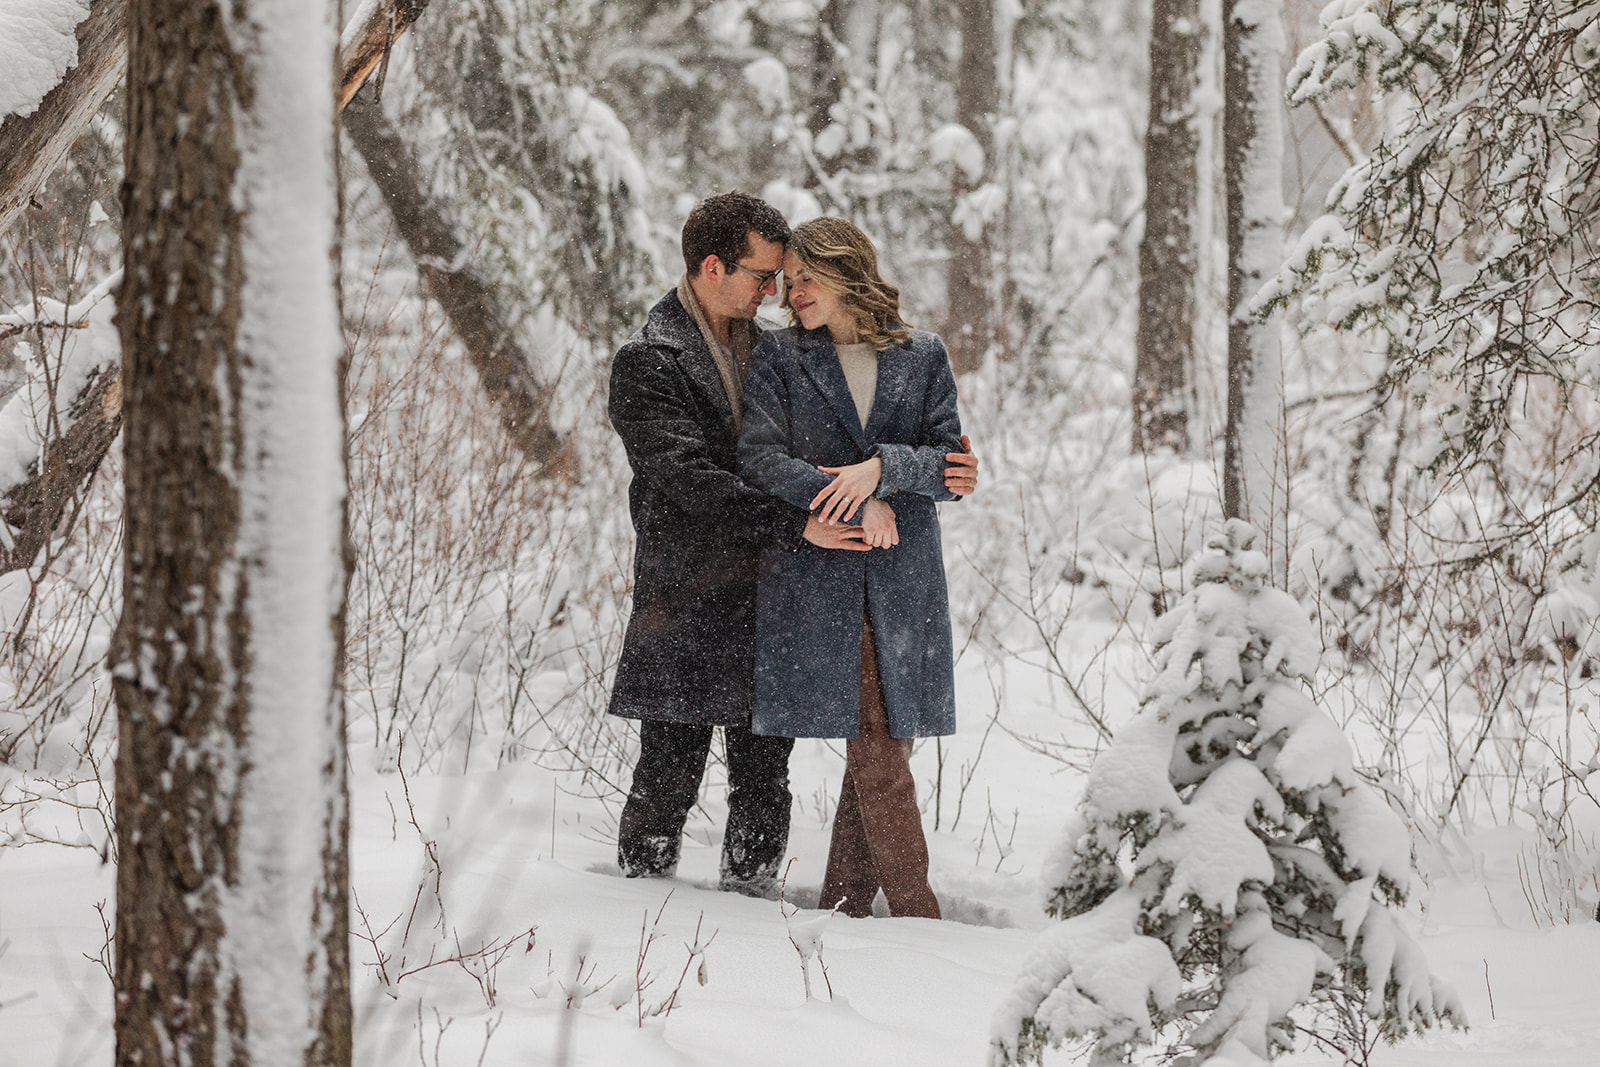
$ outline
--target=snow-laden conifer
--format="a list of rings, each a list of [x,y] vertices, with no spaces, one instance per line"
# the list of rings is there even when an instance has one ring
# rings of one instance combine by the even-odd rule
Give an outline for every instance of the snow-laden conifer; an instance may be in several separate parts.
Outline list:
[[[1291,596],[1266,584],[1268,564],[1249,525],[1234,519],[1193,564],[1193,587],[1156,627],[1157,670],[1137,713],[1093,766],[1083,799],[1045,873],[1046,911],[1066,921],[1042,935],[993,1019],[993,1064],[1038,1060],[1046,1046],[1093,1041],[1093,1064],[1128,1063],[1137,1047],[1156,1045],[1166,1057],[1193,1064],[1252,1064],[1293,1046],[1301,1028],[1345,1050],[1463,1017],[1454,993],[1434,979],[1400,915],[1411,872],[1410,835],[1376,790],[1355,773],[1346,738],[1301,686],[1317,665],[1320,648],[1304,612]]]
[[[1595,168],[1600,164],[1600,1],[1504,4],[1475,0],[1333,0],[1321,12],[1322,36],[1303,49],[1286,81],[1291,104],[1321,105],[1348,95],[1378,102],[1388,119],[1382,139],[1367,152],[1350,143],[1352,165],[1328,194],[1325,216],[1309,225],[1278,274],[1255,297],[1257,310],[1298,298],[1306,323],[1377,331],[1392,366],[1383,393],[1401,384],[1419,400],[1444,397],[1431,465],[1447,472],[1494,460],[1506,439],[1516,437],[1530,385],[1550,381],[1565,405],[1582,404],[1600,375],[1600,325],[1593,314],[1597,269]],[[1588,503],[1596,430],[1582,422],[1582,440],[1568,447],[1571,484],[1552,494],[1548,514]],[[1528,526],[1542,529],[1547,518],[1540,514]]]

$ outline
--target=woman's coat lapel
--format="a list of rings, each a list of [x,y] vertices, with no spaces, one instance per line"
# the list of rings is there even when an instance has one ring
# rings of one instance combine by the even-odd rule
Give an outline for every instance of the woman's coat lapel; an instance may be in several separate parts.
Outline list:
[[[879,353],[875,394],[865,428],[861,425],[858,412],[835,347],[824,328],[800,335],[801,364],[819,392],[862,452],[871,452],[884,426],[903,397],[909,380],[911,357],[906,343],[895,344]]]

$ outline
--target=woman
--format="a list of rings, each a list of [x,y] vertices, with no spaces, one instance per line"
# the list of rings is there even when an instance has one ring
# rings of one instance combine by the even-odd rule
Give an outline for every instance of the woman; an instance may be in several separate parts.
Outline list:
[[[883,888],[892,914],[938,918],[939,905],[928,883],[928,853],[909,762],[913,737],[949,734],[954,730],[953,657],[936,501],[958,499],[944,486],[945,453],[962,451],[955,384],[944,345],[936,335],[908,329],[899,315],[898,290],[881,278],[871,240],[846,219],[820,218],[795,228],[783,263],[791,328],[766,335],[754,353],[739,451],[744,479],[830,522],[858,523],[870,552],[829,551],[806,544],[764,550],[758,587],[756,668],[752,728],[757,734],[847,739],[847,759],[820,902],[854,917],[869,916],[877,889]]]

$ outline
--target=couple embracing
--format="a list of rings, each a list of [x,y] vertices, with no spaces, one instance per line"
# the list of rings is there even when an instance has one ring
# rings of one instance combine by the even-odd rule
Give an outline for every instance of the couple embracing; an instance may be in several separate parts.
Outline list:
[[[771,896],[787,843],[791,801],[787,764],[796,737],[846,738],[846,763],[819,906],[868,917],[880,887],[894,915],[938,918],[939,905],[928,883],[928,853],[909,762],[913,738],[954,731],[952,645],[936,503],[974,490],[977,462],[961,436],[954,379],[940,338],[904,326],[896,288],[881,278],[872,242],[848,220],[821,217],[792,229],[772,206],[747,194],[731,193],[702,200],[682,228],[686,275],[652,308],[646,323],[617,353],[611,371],[609,412],[633,470],[628,502],[637,537],[633,607],[608,711],[640,721],[640,753],[618,829],[618,865],[627,876],[668,876],[675,872],[686,815],[696,802],[715,726],[723,729],[730,789],[720,886],[753,895]],[[763,298],[779,290],[791,327],[767,333],[753,322]]]

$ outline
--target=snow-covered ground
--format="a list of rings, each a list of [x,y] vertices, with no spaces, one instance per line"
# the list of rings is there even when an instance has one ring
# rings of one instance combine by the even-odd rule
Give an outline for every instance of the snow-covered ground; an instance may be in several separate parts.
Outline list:
[[[526,764],[471,775],[400,774],[372,766],[359,724],[352,732],[353,882],[359,906],[352,946],[359,1063],[370,1065],[768,1065],[863,1064],[975,1065],[985,1062],[989,1016],[1045,918],[1034,904],[1039,863],[1081,786],[1081,775],[1017,738],[1059,738],[1062,720],[1040,676],[1010,678],[999,726],[988,730],[993,688],[972,657],[961,667],[962,730],[946,747],[938,832],[932,833],[933,879],[948,920],[831,918],[823,928],[822,968],[810,963],[811,1001],[781,905],[714,891],[723,807],[719,780],[692,821],[678,878],[667,882],[618,878],[612,852],[616,798],[587,792],[573,777]],[[1587,1067],[1600,1057],[1600,1022],[1591,1003],[1600,983],[1600,925],[1579,914],[1573,925],[1552,924],[1542,893],[1522,888],[1530,842],[1516,831],[1487,829],[1419,849],[1426,882],[1413,915],[1436,971],[1457,987],[1472,1027],[1377,1050],[1372,1062],[1385,1067]],[[90,849],[37,846],[0,852],[0,1064],[33,1067],[109,1064],[112,1050],[110,984],[99,962],[106,938],[96,904],[113,899],[113,871]],[[800,742],[793,764],[795,801],[789,897],[814,904],[843,758],[819,742]],[[938,753],[927,743],[915,757],[932,827]],[[1285,1062],[1330,1066],[1338,1060],[1309,1049]],[[671,1012],[649,1014],[677,994]]]

